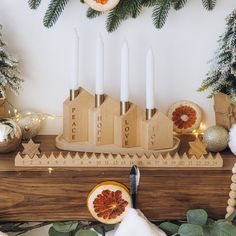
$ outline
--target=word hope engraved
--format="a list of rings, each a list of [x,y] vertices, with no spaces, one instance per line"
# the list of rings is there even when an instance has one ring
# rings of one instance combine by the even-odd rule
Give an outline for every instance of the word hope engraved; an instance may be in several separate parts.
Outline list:
[[[156,156],[153,155],[149,156],[144,155],[140,156],[136,155],[124,155],[100,154],[76,153],[73,155],[68,152],[64,157],[61,153],[57,154],[52,153],[49,155],[44,154],[42,155],[36,155],[32,157],[18,153],[15,158],[15,166],[26,166],[43,167],[130,167],[135,164],[141,167],[206,167],[223,167],[223,160],[220,154],[218,153],[214,156],[210,153],[206,156],[201,156],[199,159],[194,156],[188,156],[186,153],[180,156],[176,153],[173,157],[169,153],[165,156],[160,154]]]

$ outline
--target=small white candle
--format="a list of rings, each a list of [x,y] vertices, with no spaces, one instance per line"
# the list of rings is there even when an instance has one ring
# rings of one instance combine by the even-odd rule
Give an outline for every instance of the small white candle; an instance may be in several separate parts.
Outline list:
[[[73,45],[72,43],[73,51],[73,55],[72,66],[71,73],[70,88],[71,90],[75,90],[78,89],[79,71],[79,38],[78,33],[76,29],[74,29],[73,36]]]
[[[149,49],[147,54],[146,61],[146,109],[153,109],[155,108],[154,101],[154,58],[153,53],[151,49]]]
[[[102,39],[100,35],[99,36],[97,41],[96,56],[96,95],[100,95],[104,94],[104,47]]]
[[[122,47],[121,56],[121,80],[120,101],[124,102],[128,102],[129,100],[129,51],[127,42],[125,41]]]

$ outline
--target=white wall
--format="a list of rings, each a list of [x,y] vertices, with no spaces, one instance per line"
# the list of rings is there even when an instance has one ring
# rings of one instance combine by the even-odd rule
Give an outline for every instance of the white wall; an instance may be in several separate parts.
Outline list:
[[[131,53],[131,100],[144,107],[145,101],[144,87],[145,83],[145,55],[148,48],[152,46],[156,59],[156,106],[165,112],[172,103],[180,99],[189,99],[194,101],[202,107],[206,114],[206,122],[208,126],[214,123],[214,116],[211,100],[206,99],[206,94],[196,92],[209,67],[207,63],[212,57],[217,45],[218,36],[224,31],[225,22],[224,18],[235,8],[235,0],[218,0],[215,11],[207,12],[202,6],[200,0],[190,0],[185,8],[177,12],[173,10],[170,14],[166,26],[161,30],[157,30],[153,27],[151,19],[151,11],[146,9],[141,16],[135,20],[131,19],[123,23],[116,33],[108,34],[105,29],[105,16],[92,20],[86,19],[86,5],[81,4],[79,0],[71,0],[56,25],[50,29],[43,28],[42,19],[49,0],[42,1],[43,5],[36,11],[30,10],[26,0],[0,0],[0,22],[4,27],[4,35],[9,44],[9,50],[18,55],[21,60],[21,68],[25,81],[20,97],[8,97],[18,109],[32,109],[53,114],[59,116],[53,121],[47,121],[43,128],[41,133],[57,133],[61,131],[62,102],[68,94],[69,78],[72,59],[71,37],[73,28],[77,26],[81,39],[81,55],[80,72],[81,84],[90,91],[94,91],[95,59],[95,46],[96,38],[99,32],[104,36],[106,61],[105,82],[105,91],[119,99],[120,53],[120,48],[125,37],[128,41]]]

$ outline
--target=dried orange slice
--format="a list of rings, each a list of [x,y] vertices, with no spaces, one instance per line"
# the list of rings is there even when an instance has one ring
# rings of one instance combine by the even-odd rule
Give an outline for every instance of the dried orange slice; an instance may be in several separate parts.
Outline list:
[[[89,194],[87,200],[87,205],[90,212],[95,219],[103,223],[108,224],[115,224],[121,222],[125,213],[127,209],[131,207],[131,198],[128,189],[123,184],[113,181],[107,181],[99,184],[92,189]]]
[[[193,131],[194,130],[198,129],[202,120],[202,113],[200,107],[196,104],[190,101],[182,100],[173,104],[169,109],[168,113],[168,117],[173,121],[174,127],[174,131],[178,132],[179,133],[188,133]]]
[[[85,0],[86,3],[93,9],[97,11],[103,12],[111,10],[117,6],[117,4],[121,1],[119,0]]]

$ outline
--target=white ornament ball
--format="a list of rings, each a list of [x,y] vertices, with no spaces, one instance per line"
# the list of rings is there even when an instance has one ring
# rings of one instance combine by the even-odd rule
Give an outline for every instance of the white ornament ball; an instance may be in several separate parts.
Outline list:
[[[206,130],[203,136],[203,140],[205,144],[206,143],[208,151],[214,152],[218,152],[222,151],[228,146],[228,142],[229,136],[228,131],[224,128],[220,126],[212,126]]]
[[[229,134],[229,147],[234,155],[236,155],[236,124],[234,124],[231,128]],[[235,169],[236,172],[236,167],[234,167]]]

